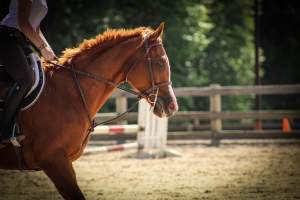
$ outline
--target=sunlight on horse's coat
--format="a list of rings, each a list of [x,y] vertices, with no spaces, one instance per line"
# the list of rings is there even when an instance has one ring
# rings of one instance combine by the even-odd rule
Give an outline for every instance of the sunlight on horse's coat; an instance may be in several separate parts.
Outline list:
[[[111,42],[119,42],[135,37],[153,32],[153,29],[144,27],[137,27],[139,28],[131,29],[109,29],[103,33],[91,39],[85,39],[78,47],[72,48],[68,48],[64,51],[62,56],[60,59],[60,64],[64,64],[68,62],[73,58],[78,55],[92,49],[93,48],[100,48],[102,44],[108,41]],[[112,46],[113,44],[109,45]]]

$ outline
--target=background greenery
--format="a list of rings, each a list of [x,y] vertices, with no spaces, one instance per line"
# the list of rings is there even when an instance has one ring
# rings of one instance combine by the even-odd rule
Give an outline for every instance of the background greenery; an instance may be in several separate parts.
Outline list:
[[[170,60],[172,71],[172,79],[175,87],[184,86],[207,86],[213,83],[218,83],[222,85],[254,85],[254,36],[253,8],[254,0],[178,0],[174,1],[166,0],[146,0],[142,1],[130,0],[112,0],[108,1],[100,0],[60,0],[52,1],[48,0],[49,12],[42,24],[44,32],[57,54],[67,47],[77,46],[83,39],[93,37],[109,28],[130,28],[140,26],[146,26],[157,27],[161,21],[166,21],[166,29],[164,35],[164,43]],[[299,40],[300,34],[299,27],[300,21],[299,14],[300,9],[296,0],[283,1],[261,0],[261,24],[260,29],[261,37],[262,61],[261,76],[263,84],[288,84],[299,83]],[[252,108],[254,103],[254,97],[224,97],[223,102],[223,110],[247,110]],[[283,99],[275,97],[263,99],[263,108],[299,108],[300,98],[294,96]],[[196,110],[208,110],[208,100],[204,98],[179,98],[181,109]],[[9,0],[0,0],[0,17],[4,17],[8,10]],[[106,106],[105,110],[110,109]]]

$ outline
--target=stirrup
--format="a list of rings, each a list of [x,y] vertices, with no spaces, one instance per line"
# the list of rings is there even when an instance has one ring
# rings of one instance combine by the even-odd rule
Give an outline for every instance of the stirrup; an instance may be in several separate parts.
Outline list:
[[[19,132],[19,129],[15,121],[13,127],[12,131],[12,135],[9,139],[13,146],[15,147],[19,147],[21,146],[16,137],[16,133]]]
[[[21,147],[21,146],[16,137],[12,137],[9,139],[13,146],[16,147]]]
[[[10,137],[1,141],[0,145],[0,149],[6,146],[5,143],[7,144],[8,143],[13,143],[11,144],[15,147],[21,147],[21,144],[18,142],[24,139],[25,137],[21,135],[20,135],[16,137],[17,133],[18,131],[19,133],[19,129],[16,123],[13,125],[12,132],[12,133]]]
[[[24,135],[20,135],[18,136],[13,138],[11,137],[7,139],[1,141],[0,144],[0,149],[4,148],[5,147],[10,143],[15,147],[19,147],[17,148],[21,147],[21,145],[20,142],[25,139],[25,136]],[[20,146],[18,146],[19,144]]]

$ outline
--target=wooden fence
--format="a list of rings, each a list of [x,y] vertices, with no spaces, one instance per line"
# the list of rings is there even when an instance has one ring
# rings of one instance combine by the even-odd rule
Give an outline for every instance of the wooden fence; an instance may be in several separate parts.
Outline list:
[[[300,84],[292,85],[272,85],[250,86],[221,86],[217,84],[213,84],[208,87],[188,87],[174,88],[174,92],[177,97],[192,97],[205,96],[209,97],[210,107],[210,111],[180,111],[170,120],[210,120],[210,138],[217,140],[221,138],[234,138],[238,137],[239,131],[237,130],[231,132],[222,130],[222,120],[235,119],[239,120],[248,119],[259,119],[263,120],[280,119],[286,118],[291,119],[300,119],[300,110],[270,110],[248,111],[244,112],[236,111],[222,111],[222,96],[227,95],[277,95],[300,94]],[[116,99],[116,111],[121,112],[127,110],[127,99],[135,97],[130,94],[118,91],[111,96]],[[244,135],[240,136],[243,138],[247,136],[257,138],[255,137],[262,138],[267,137],[270,135],[276,138],[275,131],[253,130],[248,131],[242,130],[239,132]],[[102,113],[97,115],[97,119],[105,120],[110,118],[115,114],[111,113]],[[294,130],[289,134],[281,134],[282,137],[299,138],[299,131]],[[124,117],[122,123],[126,123],[126,120],[133,120],[137,118],[137,113],[130,113]],[[201,134],[198,133],[199,137],[189,137],[192,138],[201,138]],[[208,138],[206,136],[202,138]]]

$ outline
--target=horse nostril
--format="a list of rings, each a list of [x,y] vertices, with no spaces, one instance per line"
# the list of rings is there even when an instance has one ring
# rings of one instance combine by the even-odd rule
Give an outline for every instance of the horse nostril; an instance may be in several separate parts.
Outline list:
[[[169,110],[173,110],[172,111],[176,110],[177,107],[175,103],[173,102],[171,102],[168,106]]]

